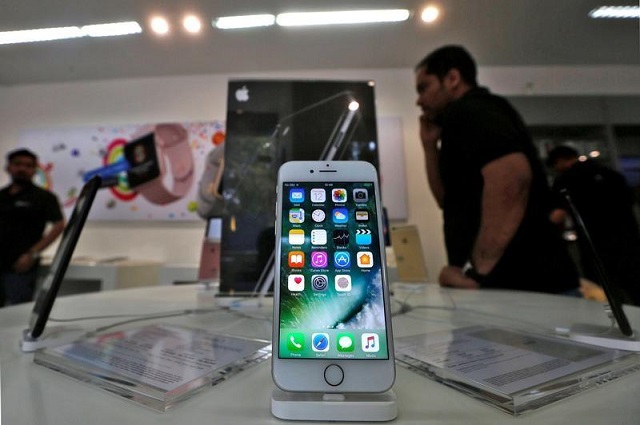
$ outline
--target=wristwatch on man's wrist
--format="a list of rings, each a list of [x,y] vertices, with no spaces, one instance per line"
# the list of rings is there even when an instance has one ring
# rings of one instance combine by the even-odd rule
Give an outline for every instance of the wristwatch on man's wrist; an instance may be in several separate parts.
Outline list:
[[[465,276],[470,278],[482,285],[487,279],[487,275],[481,274],[476,270],[470,259],[463,265],[462,272]]]
[[[41,255],[40,252],[36,251],[31,251],[27,253],[31,256],[31,257],[33,260],[37,260],[40,259]]]

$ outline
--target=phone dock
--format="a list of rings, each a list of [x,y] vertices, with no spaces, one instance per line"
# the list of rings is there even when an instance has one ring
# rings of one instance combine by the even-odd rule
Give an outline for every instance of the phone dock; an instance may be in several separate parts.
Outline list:
[[[29,334],[30,330],[28,329],[23,330],[22,338],[20,341],[20,347],[23,352],[32,352],[44,348],[52,348],[70,343],[80,338],[88,332],[82,328],[71,326],[54,326],[52,327],[46,327],[43,333],[37,338],[32,338]]]
[[[337,394],[325,393],[287,392],[275,387],[272,393],[271,408],[272,414],[279,419],[292,420],[323,421],[377,422],[391,421],[397,417],[397,406],[395,393],[391,390],[381,393],[341,393]]]
[[[626,336],[615,326],[603,326],[580,323],[572,324],[571,328],[556,328],[556,334],[566,337],[572,340],[587,344],[614,349],[621,350],[640,352],[640,342],[639,333],[634,330],[632,336]]]

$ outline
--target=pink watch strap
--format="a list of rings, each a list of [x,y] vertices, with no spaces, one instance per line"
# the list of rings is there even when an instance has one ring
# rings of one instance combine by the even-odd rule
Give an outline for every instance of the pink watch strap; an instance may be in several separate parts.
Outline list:
[[[187,194],[193,184],[194,164],[193,156],[188,141],[188,132],[181,124],[159,124],[154,127],[156,146],[161,176],[136,188],[137,191],[151,203],[162,205],[170,203],[182,198]],[[168,173],[167,164],[170,169],[170,174],[173,180],[171,189],[164,185],[164,176]]]

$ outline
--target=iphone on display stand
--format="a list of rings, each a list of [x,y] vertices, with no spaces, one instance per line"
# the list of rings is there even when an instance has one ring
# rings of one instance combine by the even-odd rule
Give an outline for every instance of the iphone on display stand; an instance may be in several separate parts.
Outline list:
[[[275,416],[286,419],[372,421],[392,420],[397,414],[395,396],[391,390],[395,377],[394,354],[384,246],[381,200],[376,169],[369,163],[360,161],[293,161],[283,164],[278,173],[276,213],[276,239],[272,376],[277,388],[272,395],[272,411]]]

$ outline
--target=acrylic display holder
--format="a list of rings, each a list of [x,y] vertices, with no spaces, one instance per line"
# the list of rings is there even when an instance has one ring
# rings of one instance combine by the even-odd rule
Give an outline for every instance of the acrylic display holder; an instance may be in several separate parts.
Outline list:
[[[395,393],[391,390],[383,393],[326,394],[320,393],[301,393],[287,392],[277,388],[272,391],[271,410],[273,415],[279,419],[292,420],[323,421],[375,422],[384,422],[394,420],[397,416],[397,406]]]
[[[271,343],[268,341],[216,334],[203,330],[171,325],[151,325],[145,327],[96,335],[65,345],[38,351],[34,357],[34,362],[132,401],[161,412],[169,409],[207,387],[219,384],[250,366],[263,362],[271,357]]]
[[[396,339],[395,346],[398,365],[454,388],[478,400],[515,416],[529,412],[603,385],[634,372],[640,371],[640,356],[636,353],[592,346],[562,338],[491,327],[477,326],[430,334],[417,335]]]

